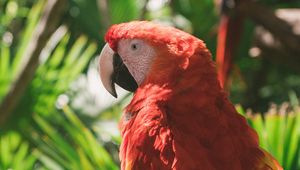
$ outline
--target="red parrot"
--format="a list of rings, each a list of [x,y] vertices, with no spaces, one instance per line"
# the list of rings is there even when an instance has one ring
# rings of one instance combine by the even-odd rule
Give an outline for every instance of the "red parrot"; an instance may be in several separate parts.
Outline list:
[[[221,86],[225,89],[227,89],[229,85],[228,82],[229,76],[233,66],[234,55],[237,49],[240,40],[243,27],[244,20],[243,16],[232,12],[234,7],[235,6],[242,1],[246,0],[235,0],[237,1],[229,0],[224,0],[218,1],[216,1],[216,6],[219,6],[221,14],[220,19],[220,23],[219,23],[217,44],[216,59],[218,77]]]
[[[216,57],[216,61],[218,68],[218,76],[220,83],[221,86],[226,89],[228,85],[228,81],[231,69],[232,69],[233,64],[234,54],[238,45],[240,39],[243,23],[242,17],[240,16],[235,17],[233,16],[222,15],[219,27],[218,36],[217,48]]]
[[[239,114],[222,89],[217,78],[216,67],[211,58],[211,54],[202,40],[175,28],[146,21],[132,21],[132,22],[113,25],[106,34],[105,39],[106,43],[100,55],[100,74],[103,85],[116,98],[115,83],[128,90],[134,92],[133,98],[130,103],[125,109],[120,122],[121,135],[123,139],[120,148],[121,170],[128,170],[261,170],[282,170],[275,158],[258,146],[258,137],[255,131],[249,127],[244,117]]]

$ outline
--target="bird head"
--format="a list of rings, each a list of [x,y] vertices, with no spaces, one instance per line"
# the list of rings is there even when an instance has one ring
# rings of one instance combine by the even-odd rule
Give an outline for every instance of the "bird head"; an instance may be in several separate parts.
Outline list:
[[[100,76],[103,84],[107,91],[115,97],[118,97],[114,86],[117,84],[126,90],[133,92],[139,87],[145,84],[163,84],[170,83],[170,80],[180,76],[181,72],[185,70],[189,66],[190,58],[197,53],[203,56],[209,56],[207,57],[203,57],[203,60],[210,60],[210,54],[205,45],[202,41],[191,35],[175,28],[168,26],[164,26],[148,21],[133,21],[131,22],[114,25],[110,27],[105,36],[105,41],[107,42],[102,50],[99,63],[100,67]]]

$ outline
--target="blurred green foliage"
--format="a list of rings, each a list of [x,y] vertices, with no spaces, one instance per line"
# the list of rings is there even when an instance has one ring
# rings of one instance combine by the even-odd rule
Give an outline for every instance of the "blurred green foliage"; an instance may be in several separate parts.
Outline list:
[[[289,170],[300,169],[300,109],[297,105],[294,109],[289,108],[289,103],[284,103],[279,107],[272,105],[267,113],[263,117],[260,113],[254,114],[250,112],[246,113],[240,106],[237,107],[238,111],[247,118],[248,122],[256,131],[259,137],[260,146],[271,153],[283,167],[284,169]]]
[[[211,51],[215,53],[218,20],[219,16],[213,0],[162,0],[155,8],[148,4],[154,3],[146,0],[109,0],[106,9],[102,6],[103,0],[70,0],[66,14],[61,20],[61,25],[51,37],[40,56],[40,63],[34,77],[10,119],[0,128],[0,170],[12,169],[17,170],[37,169],[41,170],[48,169],[52,170],[69,169],[119,169],[118,146],[121,140],[119,136],[104,128],[101,124],[113,122],[115,128],[120,115],[121,109],[129,99],[128,95],[117,103],[98,110],[96,115],[91,116],[79,107],[86,107],[83,103],[75,108],[71,108],[69,104],[79,95],[94,99],[90,94],[70,89],[70,85],[80,76],[88,77],[87,73],[95,58],[104,43],[103,36],[107,27],[112,24],[138,19],[156,20],[170,24],[191,33],[204,40]],[[267,114],[248,114],[239,107],[239,112],[245,115],[250,125],[258,132],[261,146],[272,153],[286,170],[300,169],[300,116],[299,105],[297,97],[300,93],[300,77],[297,72],[279,64],[271,63],[261,58],[251,58],[248,51],[252,44],[253,32],[255,25],[250,21],[246,21],[242,38],[237,56],[235,60],[236,68],[233,72],[232,77],[231,97],[234,103],[240,103],[245,107],[250,107],[262,112],[266,111],[270,102],[281,103],[288,100],[292,107],[288,109],[277,109],[272,106]],[[46,0],[0,0],[0,102],[7,93],[18,73],[25,59],[23,55],[31,40],[46,3]],[[263,0],[262,2],[273,8],[286,7],[300,7],[299,2],[295,1],[288,2]],[[255,77],[262,72],[266,73],[266,79],[260,87],[256,86]],[[258,88],[253,92],[253,86]],[[90,102],[92,106],[97,104]],[[252,96],[248,94],[256,94]]]
[[[0,133],[0,169],[3,170],[12,169],[19,170],[28,169],[33,169],[37,159],[35,155],[31,152],[35,149],[30,148],[29,143],[22,138],[19,133],[15,132],[9,132],[11,133],[4,134]]]

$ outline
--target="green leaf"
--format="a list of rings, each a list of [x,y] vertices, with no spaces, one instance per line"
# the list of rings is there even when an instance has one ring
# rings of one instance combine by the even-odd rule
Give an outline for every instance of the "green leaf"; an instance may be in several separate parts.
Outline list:
[[[38,0],[38,1],[32,8],[29,13],[27,17],[28,19],[26,24],[25,31],[21,34],[23,34],[22,39],[20,42],[16,55],[14,58],[12,66],[13,72],[13,77],[17,74],[19,67],[20,69],[21,60],[24,60],[27,56],[24,56],[25,58],[23,58],[26,49],[29,44],[29,42],[31,39],[32,35],[36,28],[36,25],[41,15],[41,12],[44,6],[46,1],[42,0]]]

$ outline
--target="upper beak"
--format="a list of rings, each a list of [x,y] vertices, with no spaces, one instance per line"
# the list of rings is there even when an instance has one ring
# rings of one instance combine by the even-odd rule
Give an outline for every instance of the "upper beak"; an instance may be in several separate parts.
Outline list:
[[[120,56],[111,49],[107,43],[102,50],[100,56],[99,66],[100,76],[102,82],[105,88],[112,96],[117,97],[117,94],[115,88],[115,83],[127,90],[133,92],[137,89],[138,86],[136,82],[132,76],[123,62]]]

